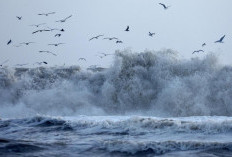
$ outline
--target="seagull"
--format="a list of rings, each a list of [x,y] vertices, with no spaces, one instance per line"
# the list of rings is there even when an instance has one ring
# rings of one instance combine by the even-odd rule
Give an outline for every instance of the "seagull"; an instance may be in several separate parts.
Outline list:
[[[149,36],[154,37],[152,36],[156,34],[154,33],[153,33],[149,32]]]
[[[37,62],[34,64],[40,64],[38,65],[45,64],[49,64],[45,61],[41,62]]]
[[[11,44],[12,42],[11,38],[7,43],[7,45]]]
[[[77,60],[81,60],[86,61],[86,59],[84,58],[80,58]]]
[[[9,60],[8,58],[7,60],[6,60],[0,64],[1,68],[3,65],[3,64],[7,63]]]
[[[22,19],[22,16],[16,16],[17,19],[20,20]]]
[[[35,42],[24,42],[19,44],[23,45],[22,44],[28,45],[33,43]]]
[[[50,30],[45,29],[41,30],[37,30],[31,33],[34,34],[40,32],[48,31],[52,31]]]
[[[103,57],[104,59],[104,56],[96,55],[97,56],[102,59]]]
[[[43,23],[39,24],[34,24],[29,26],[34,26],[38,28],[40,26],[45,24],[47,23]]]
[[[206,46],[206,43],[204,43],[203,42],[202,47]]]
[[[163,6],[166,11],[170,6],[166,6],[166,5],[162,3],[158,3]]]
[[[116,43],[124,43],[120,40],[117,40]]]
[[[129,26],[127,26],[127,29],[126,27],[125,31],[129,31]]]
[[[118,38],[114,37],[109,38],[111,37],[106,37],[108,38],[103,38],[103,40],[106,39],[111,40],[116,39],[114,40],[118,40]]]
[[[29,64],[27,63],[23,64],[17,64],[14,66],[24,66]]]
[[[90,41],[94,39],[97,39],[102,36],[105,36],[103,35],[100,35],[93,37],[88,40]]]
[[[49,53],[55,56],[58,56],[56,54],[50,51],[39,51],[39,53]]]
[[[71,17],[73,16],[71,15],[61,20],[55,21],[58,22],[62,22],[60,23],[67,22],[65,21]]]
[[[101,54],[105,55],[103,56],[114,55],[112,54],[100,53]]]
[[[66,44],[64,43],[58,43],[56,44],[47,44],[49,45],[58,46],[62,44]]]
[[[60,34],[56,34],[55,37],[60,37],[62,35]]]
[[[220,40],[215,41],[215,43],[224,43],[223,40],[225,38],[225,34],[224,36],[219,39]]]
[[[53,14],[55,14],[55,12],[52,12],[48,13],[41,13],[37,15],[43,15],[47,16]]]
[[[205,52],[202,50],[195,50],[192,54],[201,52]]]
[[[60,30],[56,28],[52,28],[48,27],[46,28],[50,29],[50,31],[56,30]]]

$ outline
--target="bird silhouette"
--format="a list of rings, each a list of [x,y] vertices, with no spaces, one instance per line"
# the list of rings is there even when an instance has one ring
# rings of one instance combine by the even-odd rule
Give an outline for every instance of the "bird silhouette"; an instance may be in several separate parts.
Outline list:
[[[7,43],[7,45],[11,44],[12,42],[11,38]]]
[[[120,43],[124,43],[120,40],[117,40],[116,42],[117,44]]]
[[[55,44],[49,44],[47,45],[54,46],[58,46],[66,43],[57,43]]]
[[[31,33],[34,34],[40,32],[47,32],[52,30],[44,29],[42,30],[37,30]]]
[[[97,39],[102,36],[105,36],[103,35],[100,35],[93,37],[88,40],[90,41],[94,39]]]
[[[153,33],[149,32],[149,36],[154,37],[152,36],[156,34],[154,33]]]
[[[206,43],[204,43],[203,42],[202,47],[206,46]]]
[[[106,39],[111,40],[115,40],[113,39],[118,40],[118,38],[114,37],[106,37],[108,38],[103,38],[103,40]]]
[[[84,58],[80,58],[77,60],[81,60],[86,61],[86,59]]]
[[[27,63],[23,64],[17,64],[14,66],[24,66],[29,64]]]
[[[52,14],[55,14],[55,12],[51,12],[47,13],[41,13],[37,15],[43,15],[48,16]]]
[[[22,44],[28,45],[33,43],[35,42],[24,42],[19,44],[23,45]]]
[[[50,51],[39,51],[39,53],[47,53],[51,54],[55,56],[56,56],[58,55]]]
[[[129,31],[129,26],[127,26],[127,29],[126,27],[125,31]]]
[[[164,6],[162,7],[166,10],[171,6],[166,6],[166,5],[162,3],[158,3],[162,6]]]
[[[204,50],[196,50],[191,54],[202,52],[204,52]]]
[[[17,16],[15,17],[19,20],[22,20],[22,16]]]
[[[62,35],[60,34],[55,34],[55,37],[60,37]]]
[[[215,41],[215,43],[225,43],[223,41],[225,37],[225,36],[226,35],[222,36],[219,40]]]
[[[66,30],[62,29],[59,31],[63,32]]]
[[[60,29],[54,28],[46,27],[51,31],[58,30]]]
[[[109,55],[114,55],[112,54],[100,53],[101,54],[105,56],[105,57]]]
[[[69,16],[61,20],[55,21],[58,22],[62,22],[60,23],[66,22],[66,20],[72,17],[72,15]]]
[[[47,23],[43,23],[39,24],[34,24],[29,26],[34,26],[38,28],[39,26],[44,25]]]

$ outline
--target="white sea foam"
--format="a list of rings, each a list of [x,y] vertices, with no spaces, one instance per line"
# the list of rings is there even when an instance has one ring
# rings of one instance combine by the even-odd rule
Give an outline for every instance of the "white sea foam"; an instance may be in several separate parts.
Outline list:
[[[100,72],[90,72],[82,70],[78,67],[62,68],[48,68],[22,69],[0,68],[0,117],[26,117],[38,114],[57,116],[98,115],[130,115],[134,114],[170,117],[189,116],[210,116],[214,115],[221,116],[232,116],[232,67],[228,66],[221,66],[217,61],[217,57],[211,54],[202,59],[194,58],[190,60],[184,60],[178,59],[176,52],[168,50],[154,52],[132,53],[127,51],[115,53],[115,59],[114,63],[111,67]]]

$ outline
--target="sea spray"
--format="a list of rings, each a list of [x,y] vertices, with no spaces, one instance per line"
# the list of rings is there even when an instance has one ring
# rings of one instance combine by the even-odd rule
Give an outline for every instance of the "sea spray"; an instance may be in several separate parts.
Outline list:
[[[37,114],[56,116],[98,115],[118,115],[133,114],[170,117],[189,116],[210,116],[214,115],[223,116],[232,116],[232,67],[228,66],[223,66],[218,63],[217,58],[214,54],[208,54],[203,59],[195,58],[188,60],[183,60],[178,58],[177,52],[171,50],[155,51],[147,51],[140,53],[134,53],[127,51],[122,51],[115,52],[115,58],[111,67],[99,72],[94,72],[82,70],[77,66],[66,68],[62,67],[58,68],[53,67],[49,68],[42,67],[34,68],[0,68],[0,113],[1,117],[22,117],[33,116]]]

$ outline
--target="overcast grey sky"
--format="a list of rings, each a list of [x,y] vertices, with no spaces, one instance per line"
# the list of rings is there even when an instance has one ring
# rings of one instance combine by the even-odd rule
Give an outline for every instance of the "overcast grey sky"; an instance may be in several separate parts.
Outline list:
[[[0,0],[0,7],[1,22],[0,29],[0,41],[1,53],[0,63],[8,59],[10,60],[6,65],[12,66],[16,64],[30,63],[30,67],[34,62],[41,61],[47,61],[50,66],[57,65],[75,65],[79,64],[84,67],[95,64],[106,67],[112,64],[112,57],[108,57],[101,59],[95,55],[102,52],[107,53],[113,53],[117,49],[121,50],[129,48],[136,53],[146,49],[153,50],[172,49],[178,51],[181,57],[188,58],[193,57],[192,53],[194,50],[201,49],[201,45],[205,42],[207,46],[203,48],[205,53],[193,55],[202,57],[207,53],[214,52],[220,56],[220,61],[227,64],[231,64],[232,52],[232,12],[231,8],[232,4],[232,0]],[[60,38],[53,37],[58,32],[45,32],[32,35],[32,32],[38,29],[28,25],[43,23],[48,23],[40,28],[42,29],[47,27],[64,29],[66,30]],[[103,34],[107,37],[116,36],[125,43],[116,45],[115,42],[100,39],[89,42],[89,38],[99,34]],[[28,46],[16,47],[12,46],[18,43],[32,41],[37,43]],[[225,44],[215,44],[213,43],[225,34]],[[72,14],[73,16],[64,23],[56,23],[55,21],[66,17]],[[57,57],[50,54],[41,54],[37,52],[41,50],[48,50],[57,54]],[[56,12],[56,14],[48,16],[38,16],[37,13],[52,12]],[[60,42],[66,43],[58,47],[47,46],[47,44]],[[171,6],[168,10],[164,10],[158,3],[161,2]],[[157,33],[153,38],[148,36],[148,31]],[[13,42],[12,45],[5,45],[10,38]],[[81,57],[85,57],[87,62],[77,60]],[[130,27],[130,32],[124,31],[128,24]],[[21,21],[17,20],[16,16],[23,16]]]

